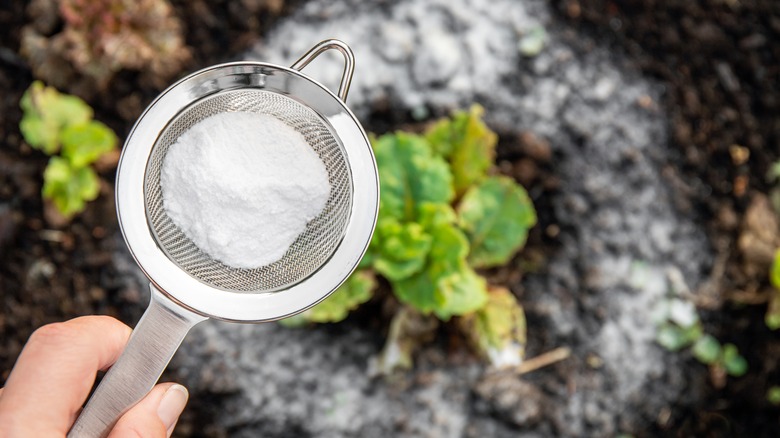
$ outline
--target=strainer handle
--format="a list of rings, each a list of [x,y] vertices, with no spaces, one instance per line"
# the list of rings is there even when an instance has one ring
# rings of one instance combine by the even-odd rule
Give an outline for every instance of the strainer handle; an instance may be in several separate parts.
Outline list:
[[[329,39],[321,42],[312,48],[293,64],[290,68],[300,71],[305,67],[320,54],[325,51],[331,49],[339,51],[344,57],[345,61],[344,69],[337,96],[345,103],[354,71],[355,62],[354,55],[350,47],[345,43],[336,39]]]
[[[81,414],[68,434],[68,438],[105,438],[121,416],[150,392],[188,331],[195,325],[207,318],[189,311],[174,303],[152,285],[150,304],[134,330],[125,349],[117,361],[109,370],[83,410]]]

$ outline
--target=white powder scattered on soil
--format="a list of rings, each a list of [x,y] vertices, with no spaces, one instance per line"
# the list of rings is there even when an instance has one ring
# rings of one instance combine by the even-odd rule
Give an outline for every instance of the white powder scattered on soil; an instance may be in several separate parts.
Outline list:
[[[161,185],[164,209],[175,225],[205,253],[229,266],[249,269],[264,266],[280,259],[306,227],[307,223],[322,212],[330,193],[327,171],[322,161],[300,133],[274,117],[256,113],[230,112],[213,115],[195,124],[170,146],[164,160],[161,172]]]

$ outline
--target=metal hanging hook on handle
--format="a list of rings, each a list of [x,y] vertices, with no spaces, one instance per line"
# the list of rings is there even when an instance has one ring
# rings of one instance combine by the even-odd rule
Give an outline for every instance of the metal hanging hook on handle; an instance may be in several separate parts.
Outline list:
[[[312,48],[293,64],[290,68],[300,71],[319,55],[325,51],[333,49],[338,51],[344,56],[345,62],[344,68],[337,95],[345,103],[354,71],[355,62],[354,55],[350,47],[345,43],[336,39],[329,39],[321,42]]]

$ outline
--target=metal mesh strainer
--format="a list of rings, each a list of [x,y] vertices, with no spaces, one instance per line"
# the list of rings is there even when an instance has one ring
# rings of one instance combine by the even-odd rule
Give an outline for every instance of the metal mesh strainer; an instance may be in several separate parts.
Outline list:
[[[212,286],[229,290],[251,292],[265,292],[289,286],[306,277],[319,268],[331,255],[342,239],[351,208],[352,194],[351,176],[344,151],[331,131],[314,111],[288,97],[267,91],[250,89],[227,91],[200,101],[185,110],[168,125],[156,143],[149,159],[144,185],[146,211],[150,225],[161,247],[177,265],[191,275]],[[221,112],[253,112],[274,116],[300,133],[322,160],[328,173],[331,191],[323,212],[309,223],[307,227],[281,259],[269,265],[253,269],[241,269],[228,266],[202,252],[191,240],[187,238],[165,213],[160,184],[161,167],[169,147],[186,131],[200,120]]]
[[[243,322],[263,322],[287,317],[313,306],[339,287],[356,267],[366,250],[376,222],[379,190],[377,169],[367,137],[354,116],[344,104],[354,68],[354,56],[347,45],[337,40],[327,40],[316,45],[290,68],[262,63],[230,63],[207,68],[186,77],[163,92],[141,116],[126,141],[117,171],[117,210],[123,236],[134,258],[150,281],[151,301],[121,356],[101,381],[67,437],[106,437],[119,418],[150,391],[190,328],[209,318]],[[324,162],[331,186],[330,196],[322,213],[311,221],[283,257],[275,263],[254,269],[232,268],[206,255],[175,226],[164,210],[160,182],[160,170],[170,146],[186,131],[203,118],[226,111],[262,113],[277,118],[300,133]],[[345,68],[337,96],[299,71],[317,56],[330,48],[344,54]]]

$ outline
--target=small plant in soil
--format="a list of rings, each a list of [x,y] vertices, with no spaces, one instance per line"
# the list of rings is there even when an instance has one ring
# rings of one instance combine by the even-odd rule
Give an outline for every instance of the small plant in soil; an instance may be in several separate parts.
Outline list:
[[[349,312],[370,299],[377,286],[376,275],[383,277],[389,284],[395,297],[402,305],[391,323],[388,342],[378,363],[380,372],[388,372],[395,368],[412,366],[411,356],[419,340],[428,336],[439,322],[457,318],[456,324],[478,353],[495,365],[517,365],[522,360],[525,342],[525,317],[522,308],[508,288],[490,285],[477,270],[505,265],[524,246],[528,231],[536,222],[536,213],[526,191],[509,177],[498,175],[494,166],[497,137],[481,120],[482,108],[474,105],[469,111],[455,113],[451,118],[438,121],[422,134],[399,132],[372,138],[381,184],[379,217],[375,233],[368,250],[358,269],[343,286],[321,304],[285,322],[290,325],[312,322],[337,322],[345,318]]]
[[[116,150],[118,139],[111,129],[102,123],[93,119],[93,112],[89,105],[77,97],[59,93],[55,88],[45,86],[37,80],[30,87],[23,96],[20,103],[23,113],[20,129],[26,142],[32,147],[50,156],[49,162],[44,172],[43,197],[51,201],[60,213],[67,219],[84,210],[86,202],[93,200],[99,195],[99,177],[91,165],[106,154]]]
[[[773,386],[768,389],[766,396],[767,401],[771,404],[775,406],[780,406],[780,386]]]
[[[698,361],[711,367],[714,376],[722,376],[726,374],[735,377],[739,377],[745,374],[748,369],[747,361],[740,355],[736,346],[730,343],[722,344],[714,337],[705,333],[693,303],[677,298],[671,298],[661,303],[656,316],[660,322],[656,338],[657,342],[669,351],[681,351],[689,347],[691,353]]]
[[[75,82],[92,91],[104,89],[117,72],[124,69],[139,71],[144,78],[158,86],[164,86],[190,57],[189,49],[185,46],[181,25],[170,4],[164,0],[33,0],[27,8],[33,22],[24,28],[21,37],[21,52],[29,61],[35,75],[60,88],[72,87]]]

